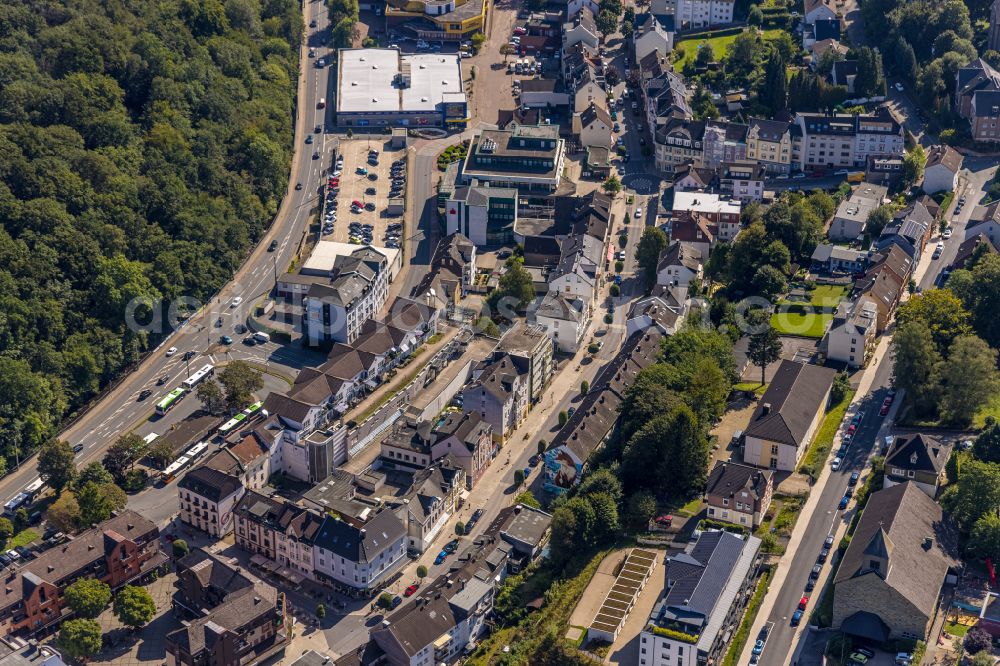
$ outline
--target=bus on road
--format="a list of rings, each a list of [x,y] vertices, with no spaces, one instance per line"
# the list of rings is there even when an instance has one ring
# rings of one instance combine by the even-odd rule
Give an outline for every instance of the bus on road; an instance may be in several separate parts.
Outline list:
[[[214,366],[211,364],[207,364],[195,372],[189,377],[181,382],[181,386],[187,390],[191,390],[206,378],[214,375]]]
[[[176,477],[186,466],[190,462],[190,458],[185,456],[181,456],[164,470],[160,475],[165,485],[173,481]]]
[[[232,418],[219,427],[218,432],[220,436],[224,437],[238,427],[251,416],[261,409],[263,402],[262,401],[253,404],[241,412],[237,414]]]
[[[184,388],[176,388],[170,392],[156,404],[155,409],[156,414],[161,416],[165,414],[183,397],[186,392]]]

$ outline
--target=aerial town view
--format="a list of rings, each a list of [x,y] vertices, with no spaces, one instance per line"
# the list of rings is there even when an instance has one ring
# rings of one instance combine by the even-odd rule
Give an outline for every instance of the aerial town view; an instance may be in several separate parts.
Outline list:
[[[0,0],[0,666],[995,666],[1000,652],[1000,0]]]

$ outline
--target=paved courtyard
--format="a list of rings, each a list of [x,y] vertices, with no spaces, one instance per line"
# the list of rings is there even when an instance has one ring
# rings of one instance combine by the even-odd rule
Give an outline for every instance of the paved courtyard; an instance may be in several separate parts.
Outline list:
[[[176,574],[168,573],[146,586],[156,605],[158,615],[141,631],[134,635],[117,620],[110,607],[98,618],[105,635],[105,649],[90,660],[90,664],[109,664],[113,663],[117,666],[134,666],[139,664],[162,663],[166,662],[165,636],[182,626],[174,616],[171,609],[171,599],[175,590]]]

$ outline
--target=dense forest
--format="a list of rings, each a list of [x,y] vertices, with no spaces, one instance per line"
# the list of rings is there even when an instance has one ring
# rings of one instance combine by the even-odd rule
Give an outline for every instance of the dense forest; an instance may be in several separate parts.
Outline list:
[[[125,306],[136,297],[172,299],[184,295],[204,300],[229,279],[250,247],[268,225],[285,190],[291,153],[298,52],[303,30],[298,1],[287,0],[0,0],[0,464],[28,453],[51,436],[60,420],[84,403],[157,339],[126,329]]]

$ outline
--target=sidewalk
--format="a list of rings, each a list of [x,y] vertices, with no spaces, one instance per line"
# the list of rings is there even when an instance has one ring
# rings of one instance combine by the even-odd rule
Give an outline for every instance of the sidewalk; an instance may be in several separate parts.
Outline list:
[[[797,554],[798,546],[807,530],[813,529],[813,517],[830,473],[830,466],[825,463],[808,497],[791,535],[785,552],[780,559],[770,586],[751,628],[749,636],[756,636],[767,621],[774,608],[775,601],[784,583],[793,560]],[[863,372],[853,399],[846,413],[853,414],[868,393],[881,364],[890,362],[891,324],[889,330],[880,339],[871,363]],[[787,666],[799,652],[803,634],[807,630],[808,622],[803,622],[795,633],[791,649],[782,663]],[[891,426],[896,412],[903,401],[899,395],[875,438],[878,443],[887,428]],[[914,273],[914,280],[919,284],[932,263],[929,252],[925,252]],[[832,558],[824,566],[824,572],[816,587],[817,590],[824,590],[831,571]],[[738,663],[749,663],[753,642],[747,641]],[[806,615],[807,619],[822,596],[821,592],[812,595]],[[838,430],[831,448],[831,458],[838,449],[842,433]],[[846,524],[842,521],[835,532],[836,544],[846,531]],[[902,298],[904,302],[910,297],[907,291]]]

